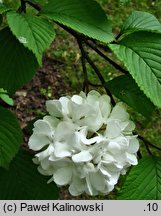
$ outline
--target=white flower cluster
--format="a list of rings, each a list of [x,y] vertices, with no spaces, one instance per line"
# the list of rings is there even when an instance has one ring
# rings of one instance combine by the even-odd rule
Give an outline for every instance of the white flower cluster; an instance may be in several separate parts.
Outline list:
[[[58,100],[50,100],[46,102],[47,110],[50,114],[44,117],[43,120],[36,121],[34,125],[33,133],[29,140],[29,148],[40,152],[35,155],[34,162],[39,165],[38,169],[41,174],[52,176],[49,182],[54,181],[58,186],[69,185],[69,191],[74,197],[85,192],[90,195],[107,194],[114,189],[114,186],[118,181],[120,174],[125,174],[129,166],[137,164],[137,157],[136,152],[138,151],[139,145],[137,138],[132,133],[135,127],[133,122],[129,120],[129,115],[124,108],[122,103],[117,103],[114,108],[111,107],[110,98],[106,95],[101,95],[95,91],[90,91],[87,96],[82,91],[79,95],[75,95],[71,97],[62,97]]]

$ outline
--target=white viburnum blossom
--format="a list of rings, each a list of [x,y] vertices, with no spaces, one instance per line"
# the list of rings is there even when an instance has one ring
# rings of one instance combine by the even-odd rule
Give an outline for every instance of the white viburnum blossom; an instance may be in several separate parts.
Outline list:
[[[38,169],[41,174],[51,176],[49,182],[54,181],[58,186],[69,185],[69,191],[74,197],[85,192],[90,195],[107,194],[114,189],[114,187],[117,183],[120,176],[126,174],[127,169],[129,166],[137,164],[137,152],[139,148],[139,143],[137,139],[137,136],[132,133],[135,127],[134,123],[129,119],[129,115],[126,111],[122,103],[118,103],[112,108],[109,96],[105,95],[101,95],[97,92],[93,90],[86,94],[81,91],[80,95],[75,95],[71,97],[62,97],[58,100],[50,100],[45,103],[49,114],[42,119],[35,122],[34,125],[33,133],[29,140],[29,148],[38,152],[33,160],[38,165]]]

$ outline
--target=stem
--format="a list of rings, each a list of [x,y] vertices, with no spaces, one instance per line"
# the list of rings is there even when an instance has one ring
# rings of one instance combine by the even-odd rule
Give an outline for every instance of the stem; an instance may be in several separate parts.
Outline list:
[[[150,149],[148,144],[145,142],[144,142],[146,149],[150,156],[151,155],[152,157],[152,153]]]
[[[128,71],[124,70],[121,66],[116,63],[103,53],[94,45],[93,45],[86,40],[84,42],[97,53],[107,61],[114,67],[118,70],[125,74],[128,74]]]
[[[41,9],[41,7],[37,4],[34,3],[27,0],[25,0],[25,3],[29,4],[31,6],[38,11],[42,10]]]
[[[116,40],[118,40],[121,36],[122,35],[121,32],[117,35]]]
[[[18,8],[17,12],[19,13],[23,13],[22,12],[26,13],[26,3],[30,5],[32,7],[38,11],[42,10],[41,9],[41,7],[37,4],[34,3],[27,0],[20,0],[21,4],[22,5]]]
[[[89,63],[96,73],[102,84],[104,86],[106,82],[105,81],[102,75],[97,67],[86,52],[85,53],[85,57],[88,63]]]
[[[84,51],[85,57],[87,61],[94,70],[101,82],[106,91],[106,93],[110,96],[112,105],[115,106],[115,102],[111,93],[105,84],[106,84],[106,83],[102,75],[99,70],[95,64],[91,59],[86,52],[85,53]]]
[[[99,50],[96,46],[97,45],[93,45],[87,41],[90,40],[84,36],[78,33],[77,33],[71,29],[63,25],[56,22],[57,24],[69,33],[73,35],[77,40],[78,36],[79,38],[80,39],[85,43],[92,49],[102,57],[114,67],[118,70],[125,74],[129,74],[127,73],[129,72],[124,69],[119,65],[112,60]],[[97,43],[92,39],[90,39],[93,43]]]
[[[18,13],[22,13],[22,12],[26,13],[26,7],[25,0],[20,0],[21,6],[19,7],[17,11]]]
[[[105,84],[106,84],[106,83],[102,75],[97,67],[86,52],[85,51],[82,45],[81,44],[81,52],[82,52],[84,57],[90,65],[94,70],[102,84],[102,85],[105,89],[107,94],[110,96],[112,105],[115,106],[115,102],[111,93]],[[84,43],[84,39],[85,40],[83,36],[77,33],[71,29],[67,28],[69,27],[64,27],[63,25],[56,22],[57,24],[71,34],[75,37],[78,42],[79,40],[79,45],[80,43],[82,44],[82,40]]]
[[[146,149],[150,156],[151,154],[152,156],[152,153],[149,148],[149,142],[142,137],[143,136],[138,135],[138,138],[143,141],[143,142],[145,145]]]
[[[138,150],[138,154],[137,152],[139,159],[142,159],[142,156],[140,150]]]
[[[77,37],[77,41],[81,52],[81,58],[83,73],[84,77],[83,90],[84,91],[87,93],[89,92],[89,84],[87,71],[85,59],[85,55],[81,40],[78,38]]]
[[[161,151],[161,148],[151,143],[143,137],[140,135],[138,135],[138,138],[144,142],[145,144],[150,146],[160,151]]]
[[[102,84],[97,84],[93,83],[88,80],[88,84],[95,87],[103,87]]]

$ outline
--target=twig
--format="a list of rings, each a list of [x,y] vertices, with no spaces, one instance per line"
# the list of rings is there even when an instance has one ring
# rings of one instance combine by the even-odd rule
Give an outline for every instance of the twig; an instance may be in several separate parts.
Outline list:
[[[121,36],[122,35],[121,32],[116,36],[116,40],[118,40]]]
[[[145,144],[150,146],[160,151],[161,151],[161,148],[151,143],[143,137],[140,135],[138,135],[138,138],[144,142]]]
[[[93,83],[88,80],[88,84],[95,87],[103,87],[102,84],[97,84]]]
[[[142,159],[142,156],[140,150],[138,150],[138,154],[137,152],[139,159]]]
[[[149,145],[145,142],[144,142],[146,149],[150,156],[151,154],[152,156],[152,153],[149,147]]]
[[[83,73],[84,77],[83,90],[83,92],[84,90],[87,94],[89,90],[89,84],[87,71],[85,59],[85,55],[81,40],[78,38],[77,37],[77,42],[79,46],[81,53],[81,58]]]
[[[149,142],[142,137],[143,136],[138,135],[138,138],[142,140],[145,145],[146,149],[150,156],[151,154],[152,156],[152,153],[149,148]]]
[[[83,45],[81,48],[83,52],[83,55],[84,57],[94,70],[102,84],[102,85],[105,89],[107,94],[111,97],[111,102],[113,106],[116,104],[111,93],[105,84],[106,84],[106,83],[102,75],[97,67],[86,52],[85,51],[83,47]],[[80,36],[80,34],[76,32],[71,29],[67,28],[69,27],[63,26],[63,25],[56,22],[57,24],[71,34],[75,37],[78,42],[79,39],[79,44],[81,40],[81,43],[84,42],[84,36],[83,39],[81,34]]]
[[[97,53],[107,61],[114,67],[118,70],[125,74],[128,74],[128,71],[124,70],[121,66],[116,63],[103,53],[94,45],[93,45],[86,40],[84,40],[85,43]]]
[[[37,4],[34,3],[27,0],[25,0],[25,3],[29,4],[31,6],[38,11],[42,10],[41,9],[41,7]]]
[[[89,38],[88,37],[88,41],[94,42],[92,43],[96,45],[94,46],[96,46],[102,50],[106,52],[112,52],[110,49],[107,45],[108,44],[105,45],[100,43],[96,40]]]
[[[25,0],[20,0],[21,5],[20,6],[17,11],[18,13],[22,13],[22,12],[26,13],[26,7]]]
[[[93,43],[96,43],[95,40],[87,38],[87,37],[83,35],[78,33],[71,29],[63,25],[56,22],[56,24],[57,24],[69,33],[73,35],[76,39],[79,38],[85,43],[92,49],[102,57],[114,67],[118,70],[125,74],[129,74],[127,73],[129,72],[124,69],[119,65],[112,60],[99,50],[96,46],[97,45],[93,45],[90,43],[89,42],[90,39]]]
[[[154,145],[155,144],[149,143],[150,146],[160,151],[161,151],[161,147],[160,149],[159,147]]]
[[[106,84],[106,83],[102,75],[99,70],[95,64],[91,59],[86,52],[84,52],[85,56],[85,57],[87,61],[94,70],[102,84],[105,89],[107,94],[110,96],[112,105],[115,106],[116,103],[115,102],[111,93],[105,84]]]
[[[41,9],[41,7],[39,5],[28,0],[20,0],[21,4],[22,5],[18,8],[17,12],[19,13],[23,13],[22,12],[26,13],[26,3],[30,5],[32,7],[38,11],[42,10]]]
[[[103,86],[105,86],[105,82],[106,83],[102,75],[99,70],[95,64],[91,59],[87,53],[85,51],[85,57],[88,63],[89,63],[96,73]]]

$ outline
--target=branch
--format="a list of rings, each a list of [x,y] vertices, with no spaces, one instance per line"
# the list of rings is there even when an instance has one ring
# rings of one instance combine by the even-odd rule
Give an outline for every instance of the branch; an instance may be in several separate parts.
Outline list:
[[[97,84],[93,83],[88,80],[88,84],[95,87],[103,87],[102,84]]]
[[[107,94],[110,96],[112,105],[115,106],[115,102],[111,93],[105,84],[106,84],[106,83],[102,75],[99,70],[95,64],[91,59],[86,52],[84,52],[85,56],[85,57],[87,61],[94,70],[102,84],[102,85],[105,89]]]
[[[79,46],[81,53],[81,59],[83,72],[84,76],[83,91],[84,91],[88,92],[89,90],[89,84],[87,71],[85,59],[85,55],[81,40],[78,38],[77,37],[77,42]]]
[[[41,7],[37,4],[34,3],[27,0],[25,0],[25,3],[29,4],[29,5],[38,11],[42,10],[41,9]]]
[[[22,5],[18,8],[17,12],[19,13],[23,13],[22,12],[26,13],[26,3],[38,11],[42,10],[41,9],[41,7],[39,5],[28,0],[20,0],[21,4]]]
[[[148,143],[142,140],[145,145],[146,149],[150,156],[151,155],[152,156],[153,155],[149,147]]]
[[[124,70],[121,66],[116,63],[103,53],[94,45],[93,45],[86,40],[84,40],[85,43],[97,53],[107,61],[114,67],[118,70],[125,74],[128,74],[128,71]]]
[[[114,67],[118,70],[125,74],[129,74],[128,71],[127,71],[124,69],[119,65],[109,58],[96,47],[96,45],[92,45],[92,44],[88,42],[89,38],[88,38],[85,36],[76,32],[73,30],[63,25],[56,22],[56,24],[57,24],[69,33],[73,35],[76,39],[79,38],[85,43],[92,49],[102,57]],[[96,44],[96,41],[92,39],[89,39],[94,43]]]
[[[111,97],[111,102],[114,107],[115,103],[115,102],[111,93],[105,84],[106,84],[106,83],[102,75],[97,67],[85,51],[82,45],[81,46],[81,52],[82,52],[84,57],[90,65],[94,70],[102,84],[102,85],[105,89],[107,94]],[[85,38],[80,34],[65,26],[56,22],[57,24],[69,33],[73,35],[77,41],[82,44],[83,41],[84,43]],[[78,44],[79,46],[80,48],[80,44]]]
[[[144,142],[145,144],[150,146],[160,151],[161,151],[161,148],[151,143],[143,137],[140,135],[138,135],[138,138]]]
[[[137,154],[140,160],[141,158],[142,160],[142,156],[140,151],[139,149]]]
[[[20,0],[21,5],[20,6],[17,11],[18,13],[22,13],[22,12],[26,13],[26,7],[25,0]]]
[[[68,27],[63,25],[64,24],[60,24],[59,22],[54,21],[55,23],[69,33],[75,37],[76,35],[82,39],[82,41],[87,42],[85,41],[90,41],[94,43],[95,45],[99,47],[105,51],[111,51],[107,46],[107,45],[102,44],[97,41],[96,39],[90,38],[82,34],[75,31]]]
[[[116,40],[117,40],[122,36],[121,32],[117,35]]]
[[[85,57],[88,63],[89,63],[96,73],[102,84],[104,86],[106,82],[105,81],[102,75],[99,70],[95,64],[91,59],[87,53],[85,51]]]

